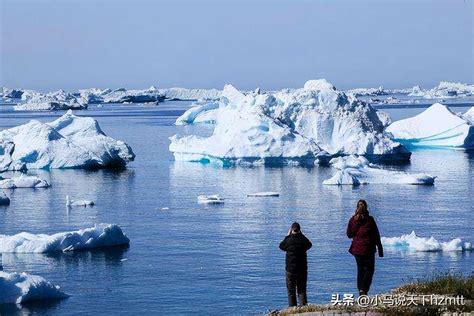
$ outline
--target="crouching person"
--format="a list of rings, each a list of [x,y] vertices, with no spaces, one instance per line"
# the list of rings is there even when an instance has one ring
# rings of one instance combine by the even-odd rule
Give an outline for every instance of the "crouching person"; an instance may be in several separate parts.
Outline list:
[[[307,278],[307,256],[306,252],[313,246],[309,239],[305,237],[301,231],[300,225],[295,222],[292,225],[283,241],[279,245],[280,249],[286,252],[286,281],[288,296],[288,302],[290,307],[297,305],[296,293],[298,293],[299,301],[300,305],[307,305],[307,296],[306,292]]]

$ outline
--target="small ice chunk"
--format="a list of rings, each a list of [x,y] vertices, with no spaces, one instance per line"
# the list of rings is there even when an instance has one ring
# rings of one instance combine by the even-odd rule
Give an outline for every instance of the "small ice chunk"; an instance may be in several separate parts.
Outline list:
[[[0,271],[0,304],[17,304],[24,303],[28,301],[35,301],[67,298],[69,296],[62,292],[59,286],[54,285],[42,277],[25,273],[15,273],[17,272],[9,273]]]
[[[45,188],[50,187],[50,184],[45,180],[43,180],[35,176],[28,176],[22,175],[19,177],[10,178],[2,179],[0,177],[0,188],[6,189],[29,188]]]
[[[219,197],[219,195],[211,195],[205,196],[207,195],[201,195],[199,196],[198,197],[198,203],[201,204],[224,204],[224,199]]]
[[[267,191],[269,192],[259,192],[247,194],[247,197],[279,197],[280,194],[277,192]]]
[[[402,235],[401,237],[382,237],[381,240],[384,247],[390,248],[394,248],[402,250],[414,251],[419,252],[438,252],[461,251],[470,251],[474,250],[473,245],[469,242],[463,242],[460,238],[456,238],[446,242],[441,242],[437,240],[433,237],[427,238],[417,236],[413,230],[411,234]]]
[[[93,206],[95,205],[94,201],[88,200],[70,200],[68,194],[66,197],[66,206],[69,207],[84,207]]]

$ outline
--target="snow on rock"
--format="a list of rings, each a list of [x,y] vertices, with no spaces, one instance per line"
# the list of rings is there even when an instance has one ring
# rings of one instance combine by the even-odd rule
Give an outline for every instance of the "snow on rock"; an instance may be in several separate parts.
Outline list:
[[[456,238],[450,241],[445,242],[441,242],[437,240],[433,237],[427,238],[417,236],[413,230],[411,234],[402,235],[401,237],[382,237],[381,240],[384,247],[405,250],[421,252],[438,252],[461,251],[470,251],[474,250],[473,245],[469,242],[463,242],[460,238]]]
[[[441,81],[438,86],[428,90],[425,90],[418,86],[413,87],[412,91],[407,96],[422,97],[426,99],[452,98],[461,97],[466,97],[474,95],[474,84],[454,83],[453,82]]]
[[[66,92],[63,90],[58,90],[60,91],[52,92],[47,94],[35,93],[30,96],[32,97],[26,97],[26,102],[18,104],[13,108],[16,110],[33,110],[44,110],[49,111],[56,110],[83,109],[87,108],[87,103],[81,98],[73,94]]]
[[[448,107],[437,102],[421,113],[413,117],[394,122],[385,130],[392,134],[394,138],[404,144],[415,147],[455,147],[470,148],[474,147],[474,128],[470,121],[453,113]]]
[[[59,286],[54,285],[42,277],[25,273],[15,273],[17,272],[9,273],[0,271],[0,304],[18,304],[33,301],[68,298],[68,295],[62,292]]]
[[[22,176],[18,177],[4,179],[0,177],[0,188],[6,189],[27,188],[45,188],[50,187],[50,184],[45,180],[43,180],[35,176],[30,176],[20,175]]]
[[[366,158],[358,156],[352,155],[350,156],[334,158],[330,161],[331,166],[338,170],[334,176],[329,179],[323,181],[323,184],[328,185],[351,185],[374,184],[402,184],[425,185],[430,185],[434,184],[435,177],[430,175],[421,173],[417,174],[413,174],[402,172],[383,169],[369,162]]]
[[[222,198],[218,195],[207,195],[209,196],[203,195],[199,195],[197,201],[198,199],[198,204],[224,204],[224,199]]]
[[[307,159],[313,162],[322,151],[314,142],[298,134],[292,132],[289,127],[264,114],[261,108],[253,105],[256,103],[261,104],[268,102],[274,102],[274,97],[269,95],[252,96],[243,94],[228,84],[223,91],[223,100],[220,106],[225,106],[225,110],[217,111],[216,122],[213,133],[210,137],[190,136],[180,137],[176,135],[171,138],[170,150],[174,153],[175,159],[179,161],[219,162],[223,164],[275,164],[293,162],[297,163]]]
[[[471,125],[474,125],[474,106],[470,108],[467,112],[462,115],[463,118],[470,122]]]
[[[52,123],[44,123],[34,120],[16,127],[0,131],[0,170],[48,169],[59,168],[109,168],[124,167],[128,161],[133,161],[135,156],[131,148],[125,143],[106,136],[100,128],[98,122],[91,118],[74,116],[70,110]]]
[[[247,194],[247,197],[279,197],[280,194],[277,192],[267,191],[269,192],[259,192]]]
[[[160,89],[160,92],[164,95],[166,99],[173,100],[179,100],[183,101],[186,100],[190,101],[205,100],[216,100],[220,98],[222,91],[215,89],[190,89],[174,87],[172,88],[164,89]]]
[[[230,85],[225,86],[219,104],[219,109],[213,113],[216,125],[212,136],[205,138],[193,135],[184,137],[175,136],[171,138],[170,150],[174,153],[176,160],[207,161],[211,158],[258,160],[305,159],[315,159],[323,151],[332,155],[344,155],[355,154],[364,155],[374,160],[409,160],[410,152],[400,144],[391,140],[384,130],[388,118],[369,105],[339,91],[331,84],[325,80],[312,80],[305,83],[304,89],[290,90],[286,89],[274,93],[244,94]]]
[[[0,235],[0,253],[39,253],[64,252],[97,248],[122,245],[127,245],[130,241],[118,225],[110,224],[100,224],[93,227],[76,231],[57,233],[52,235],[38,234],[37,235],[24,232],[12,236],[4,235]]]
[[[218,107],[219,109],[219,102],[205,102],[204,104],[196,103],[192,105],[190,109],[189,109],[179,117],[178,117],[174,125],[186,125],[196,123],[211,123],[211,124],[215,123],[217,112]]]
[[[0,206],[4,205],[8,205],[10,204],[10,200],[8,196],[1,190],[0,191]]]
[[[158,89],[153,86],[149,88],[144,90],[127,90],[123,88],[117,89],[109,92],[102,95],[103,103],[157,103],[163,101],[165,97]]]

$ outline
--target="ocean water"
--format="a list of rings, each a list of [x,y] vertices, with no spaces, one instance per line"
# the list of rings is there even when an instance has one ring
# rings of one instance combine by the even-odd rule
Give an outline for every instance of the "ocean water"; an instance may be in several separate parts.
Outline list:
[[[176,163],[168,150],[169,137],[177,133],[184,134],[194,130],[208,134],[209,127],[176,127],[171,124],[189,106],[189,102],[168,102],[155,106],[137,106],[121,105],[97,107],[76,113],[95,117],[107,134],[130,144],[138,158],[123,172],[67,170],[30,171],[53,183],[49,189],[23,189],[7,192],[12,201],[9,207],[0,207],[0,234],[15,234],[22,231],[37,233],[52,233],[89,227],[97,223],[115,223],[120,225],[131,240],[130,247],[55,255],[31,254],[3,255],[3,270],[38,274],[61,286],[71,297],[58,302],[33,304],[24,307],[2,306],[0,312],[16,314],[54,315],[203,314],[262,314],[269,310],[285,307],[287,303],[284,276],[284,253],[277,247],[293,221],[300,221],[303,231],[314,244],[308,254],[309,266],[308,297],[310,302],[329,303],[332,293],[356,293],[355,262],[347,250],[351,242],[345,235],[347,221],[353,213],[358,199],[363,198],[368,201],[370,211],[377,221],[382,235],[388,237],[399,236],[415,230],[418,235],[445,241],[458,237],[474,243],[472,195],[474,191],[474,153],[450,150],[434,150],[414,151],[410,165],[390,167],[413,172],[428,172],[438,177],[434,186],[376,185],[334,187],[321,185],[333,172],[329,167],[303,168],[221,168],[193,163]],[[385,257],[377,260],[372,293],[385,292],[411,279],[448,271],[468,274],[474,272],[474,253],[415,253],[386,249]],[[13,112],[8,106],[0,106],[0,129],[11,127],[35,119],[48,122],[62,113],[41,113]],[[74,208],[68,211],[65,206],[65,195],[75,198],[93,199],[97,204],[92,208]],[[196,203],[199,194],[220,194],[227,202],[218,206],[203,206]],[[421,108],[404,109],[384,106],[385,110],[396,120],[419,113]],[[258,191],[279,191],[280,198],[247,198],[246,194]],[[465,111],[467,107],[458,107],[455,111]]]

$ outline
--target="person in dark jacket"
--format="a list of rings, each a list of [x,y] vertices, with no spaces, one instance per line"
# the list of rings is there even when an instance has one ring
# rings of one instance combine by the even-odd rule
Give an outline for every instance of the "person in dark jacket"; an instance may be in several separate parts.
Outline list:
[[[347,228],[347,234],[348,238],[352,238],[352,242],[349,251],[356,258],[357,268],[357,286],[359,291],[359,295],[367,295],[371,285],[375,267],[375,257],[376,249],[377,247],[379,257],[383,257],[383,248],[381,242],[379,230],[373,217],[369,215],[367,204],[366,200],[359,200],[357,206],[355,213],[349,221]]]
[[[307,305],[307,296],[306,292],[307,276],[307,256],[306,252],[313,246],[309,239],[305,237],[301,231],[299,223],[295,222],[291,226],[286,237],[284,239],[279,246],[280,249],[286,252],[286,281],[288,296],[288,302],[290,307],[297,305],[296,291],[298,294],[300,305]]]

